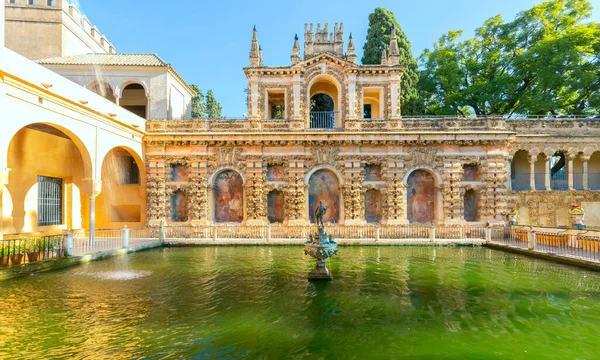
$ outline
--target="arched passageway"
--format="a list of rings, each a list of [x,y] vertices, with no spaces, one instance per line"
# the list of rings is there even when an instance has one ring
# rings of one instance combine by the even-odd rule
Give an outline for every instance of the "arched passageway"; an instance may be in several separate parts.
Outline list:
[[[145,88],[141,84],[137,83],[132,83],[124,87],[122,91],[122,95],[119,101],[119,105],[133,113],[141,117],[148,119],[148,100],[146,94]]]
[[[435,181],[433,177],[428,171],[422,170],[416,170],[410,174],[407,180],[408,189],[407,190],[407,212],[409,223],[433,223],[435,219]]]
[[[145,221],[145,202],[143,180],[143,161],[132,151],[123,147],[118,147],[110,150],[103,159],[101,174],[102,190],[96,200],[96,226],[100,228],[112,228],[117,227],[122,228],[124,224],[133,227],[140,227]]]
[[[311,175],[308,183],[309,187],[309,218],[311,223],[316,223],[315,212],[321,201],[327,208],[326,214],[323,218],[323,222],[338,223],[340,219],[341,212],[340,203],[340,184],[337,176],[333,171],[326,169],[321,169],[316,171]]]
[[[83,192],[83,179],[91,178],[91,159],[87,150],[81,141],[66,129],[55,125],[43,123],[34,123],[19,130],[12,138],[9,144],[7,164],[10,169],[9,180],[6,190],[10,195],[11,203],[3,203],[3,233],[28,232],[55,232],[68,228],[82,228],[87,225],[88,213],[87,198]]]
[[[244,201],[243,180],[240,174],[234,170],[224,170],[215,177],[213,189],[214,195],[214,221],[218,223],[241,223],[244,218]]]
[[[588,162],[588,188],[592,190],[600,190],[600,151],[595,151],[591,156]]]
[[[531,186],[531,166],[529,162],[529,153],[525,150],[518,150],[515,154],[511,162],[511,186],[513,190],[530,190]]]

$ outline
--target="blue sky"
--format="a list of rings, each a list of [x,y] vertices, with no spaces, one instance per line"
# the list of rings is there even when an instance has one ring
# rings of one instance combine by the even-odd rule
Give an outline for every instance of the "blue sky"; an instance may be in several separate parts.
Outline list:
[[[155,0],[79,0],[83,11],[120,52],[156,53],[169,63],[191,84],[198,84],[202,90],[212,89],[223,107],[223,115],[234,117],[246,113],[244,89],[247,81],[241,68],[248,65],[248,56],[253,25],[257,25],[259,41],[262,47],[265,65],[289,65],[294,33],[298,34],[302,47],[304,22],[329,22],[332,29],[334,22],[344,22],[346,45],[348,34],[352,32],[360,61],[368,23],[368,15],[378,5],[393,11],[412,44],[413,55],[417,56],[448,30],[463,29],[468,36],[488,18],[500,14],[507,20],[512,20],[517,13],[543,1],[537,0],[392,0],[358,1],[351,0],[293,1],[272,0],[260,1],[216,1],[194,0],[163,1]],[[595,8],[593,16],[594,21],[600,21],[600,0],[590,0]]]

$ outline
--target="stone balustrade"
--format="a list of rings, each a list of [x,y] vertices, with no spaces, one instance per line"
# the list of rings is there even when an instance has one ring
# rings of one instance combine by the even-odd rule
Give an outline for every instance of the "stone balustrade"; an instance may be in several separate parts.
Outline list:
[[[399,119],[347,119],[344,123],[344,128],[326,129],[315,129],[298,126],[298,120],[280,119],[251,120],[247,119],[181,120],[151,120],[147,122],[147,133],[182,132],[186,133],[203,132],[225,132],[248,131],[261,132],[284,131],[343,131],[347,132],[382,131],[398,131],[407,132],[434,131],[438,132],[447,131],[507,131],[521,134],[600,133],[600,119],[592,118],[578,118],[542,119],[538,118],[524,119],[508,119],[501,117],[407,117]]]

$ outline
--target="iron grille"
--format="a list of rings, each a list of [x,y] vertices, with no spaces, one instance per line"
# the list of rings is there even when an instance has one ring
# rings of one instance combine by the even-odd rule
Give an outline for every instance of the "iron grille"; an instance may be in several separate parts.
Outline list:
[[[62,199],[63,183],[62,179],[44,176],[38,176],[38,226],[58,225],[62,224]]]

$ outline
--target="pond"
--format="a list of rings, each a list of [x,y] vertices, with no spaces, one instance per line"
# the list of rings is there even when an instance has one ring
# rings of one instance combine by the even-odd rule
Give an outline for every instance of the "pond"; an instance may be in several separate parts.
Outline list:
[[[315,358],[359,359],[374,358],[564,358],[595,359],[600,352],[600,273],[483,248],[383,247],[342,247],[329,264],[335,278],[332,282],[310,283],[305,276],[314,264],[299,247],[181,247],[157,249],[90,263],[81,266],[1,282],[2,298],[0,309],[0,358],[104,358],[119,359],[142,358],[193,358],[254,359]]]

